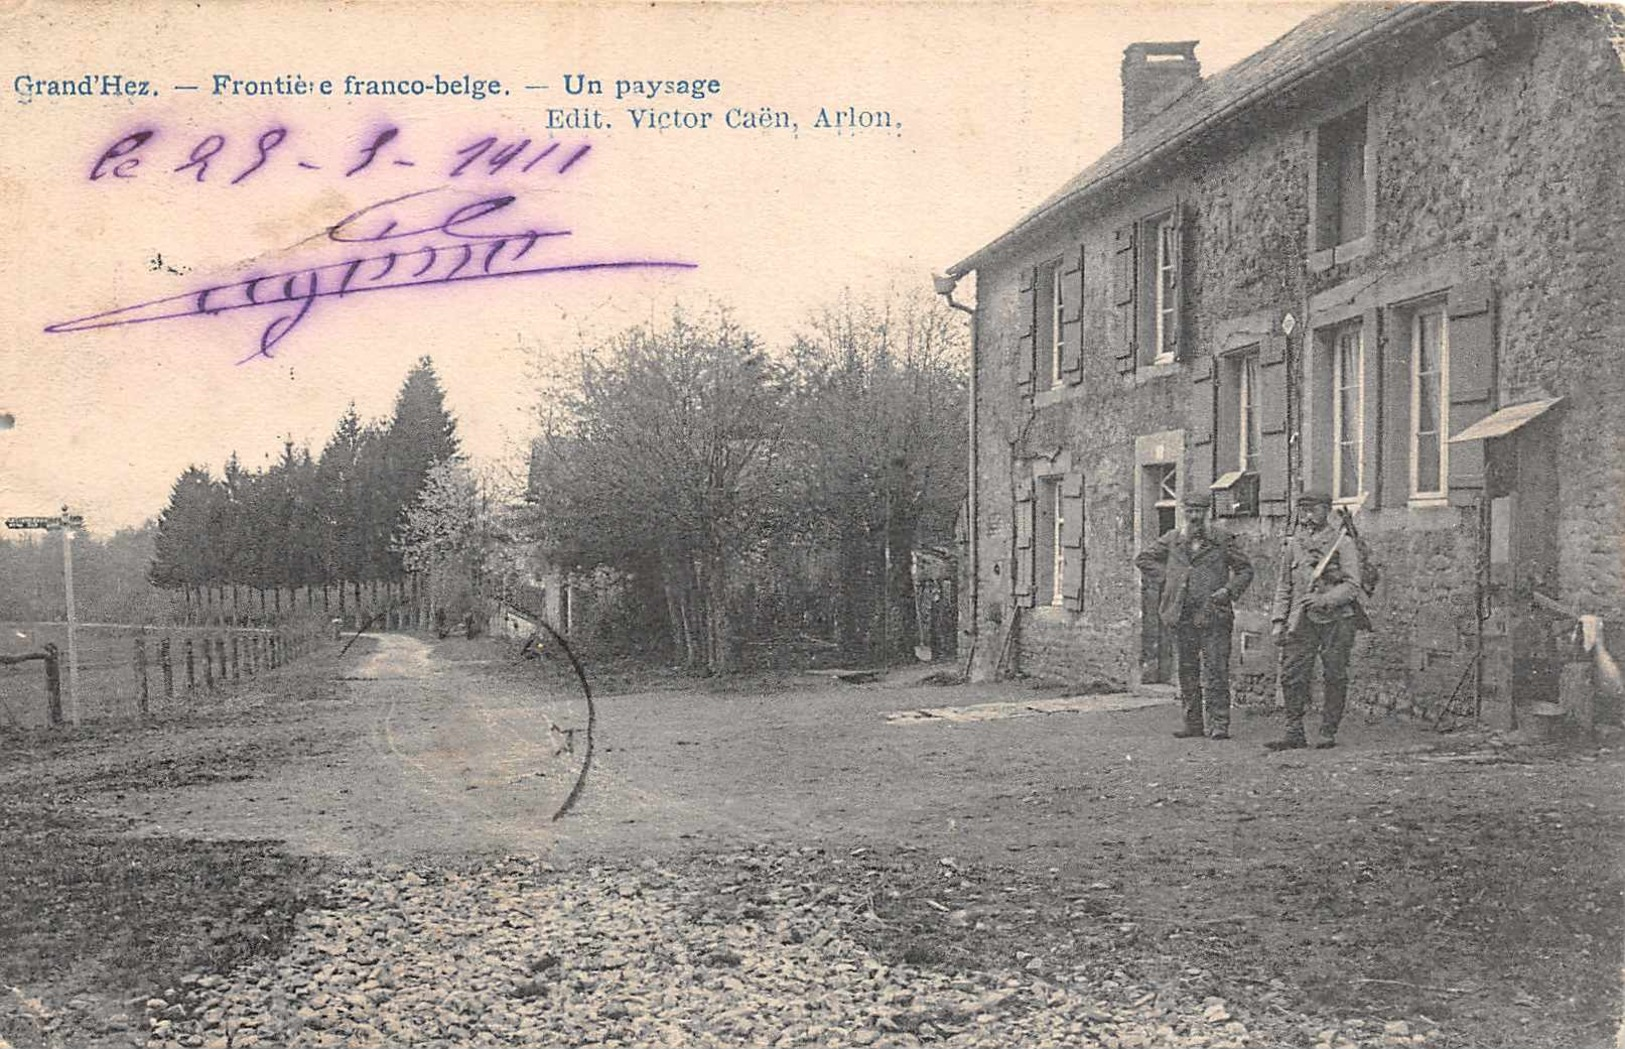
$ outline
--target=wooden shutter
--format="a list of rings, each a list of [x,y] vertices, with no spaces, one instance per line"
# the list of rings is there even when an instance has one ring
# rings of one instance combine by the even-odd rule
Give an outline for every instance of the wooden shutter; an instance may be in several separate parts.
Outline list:
[[[1278,516],[1287,514],[1290,493],[1288,483],[1289,436],[1287,423],[1288,367],[1286,361],[1287,337],[1278,333],[1265,336],[1261,346],[1259,374],[1258,406],[1261,436],[1259,454],[1259,493],[1261,514]]]
[[[1082,608],[1085,555],[1084,543],[1085,513],[1082,474],[1074,472],[1064,475],[1061,481],[1061,510],[1063,515],[1060,539],[1063,550],[1062,557],[1063,575],[1061,588],[1064,606],[1073,612]]]
[[[1058,279],[1063,280],[1064,310],[1062,321],[1061,374],[1067,384],[1075,385],[1081,382],[1082,373],[1081,366],[1083,349],[1084,280],[1086,261],[1084,248],[1080,246],[1068,260],[1069,267]]]
[[[1136,227],[1132,224],[1114,230],[1112,269],[1112,307],[1109,313],[1109,341],[1120,373],[1133,372],[1136,364],[1136,287],[1137,277],[1136,254]]]
[[[1174,277],[1172,293],[1172,330],[1170,336],[1174,358],[1178,360],[1189,360],[1197,340],[1187,324],[1187,297],[1186,292],[1189,263],[1194,253],[1190,250],[1188,241],[1195,225],[1189,219],[1189,208],[1182,202],[1176,204],[1172,214],[1171,267]]]
[[[1014,379],[1023,394],[1030,395],[1033,387],[1035,367],[1035,342],[1036,316],[1035,289],[1037,281],[1037,267],[1030,267],[1022,271],[1019,296],[1018,317],[1022,329],[1013,366]]]
[[[1014,567],[1014,594],[1017,606],[1030,608],[1034,606],[1035,573],[1034,548],[1035,514],[1034,487],[1030,474],[1016,480],[1014,527],[1016,542],[1016,563]],[[1022,469],[1025,464],[1018,463],[1017,468]]]
[[[1208,488],[1212,481],[1215,464],[1215,424],[1217,360],[1209,355],[1194,362],[1188,414],[1188,433],[1190,450],[1186,491],[1199,491]]]
[[[1447,302],[1448,326],[1449,432],[1455,434],[1491,413],[1495,392],[1495,358],[1492,289],[1486,280],[1459,284],[1450,291]],[[1469,503],[1481,493],[1484,486],[1484,441],[1469,441],[1448,446],[1448,488],[1452,502]]]

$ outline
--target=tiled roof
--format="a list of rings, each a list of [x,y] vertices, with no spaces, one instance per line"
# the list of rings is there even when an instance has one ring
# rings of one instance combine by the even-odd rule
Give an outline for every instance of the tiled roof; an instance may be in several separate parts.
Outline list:
[[[1268,97],[1305,75],[1320,69],[1415,18],[1453,6],[1447,3],[1346,3],[1310,17],[1277,40],[1216,75],[1201,80],[1166,109],[1073,178],[1010,229],[948,271],[957,276],[975,268],[987,254],[1018,237],[1059,206],[1079,200],[1097,188],[1130,173],[1163,152],[1173,149],[1197,132],[1226,121],[1259,99]]]

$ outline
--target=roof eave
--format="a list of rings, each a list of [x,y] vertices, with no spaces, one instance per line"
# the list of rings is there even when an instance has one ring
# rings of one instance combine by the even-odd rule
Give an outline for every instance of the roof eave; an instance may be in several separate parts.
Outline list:
[[[1167,139],[1150,144],[1139,153],[1125,160],[1122,165],[1045,206],[1026,215],[1015,225],[947,270],[948,277],[963,277],[1049,219],[1108,188],[1129,179],[1193,139],[1238,116],[1242,112],[1315,74],[1329,71],[1360,54],[1380,40],[1422,20],[1451,10],[1456,5],[1440,3],[1413,3],[1397,7],[1391,17],[1331,49],[1325,54],[1275,79],[1259,85]]]

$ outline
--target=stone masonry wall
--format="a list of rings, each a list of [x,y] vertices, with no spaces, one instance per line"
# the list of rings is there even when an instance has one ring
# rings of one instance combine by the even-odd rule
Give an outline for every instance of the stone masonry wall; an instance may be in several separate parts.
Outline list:
[[[999,623],[1010,615],[1012,472],[1026,456],[1064,448],[1084,478],[1086,567],[1082,611],[1024,610],[1014,663],[1022,673],[1074,682],[1135,679],[1140,645],[1134,438],[1189,427],[1192,382],[1188,363],[1121,376],[1102,339],[1085,336],[1082,382],[1026,405],[1017,395],[1012,362],[1021,332],[1019,274],[1029,266],[1083,243],[1090,273],[1108,274],[1111,231],[1182,198],[1195,224],[1195,261],[1186,289],[1199,360],[1213,351],[1217,329],[1243,315],[1294,313],[1300,326],[1288,343],[1293,431],[1301,424],[1305,319],[1316,293],[1399,278],[1444,258],[1494,286],[1498,404],[1560,395],[1559,596],[1576,608],[1625,619],[1625,312],[1617,302],[1625,280],[1625,192],[1616,171],[1625,143],[1625,74],[1611,40],[1621,16],[1600,9],[1553,7],[1524,14],[1496,49],[1468,61],[1426,44],[1340,83],[1367,92],[1378,188],[1371,251],[1363,258],[1316,273],[1308,270],[1310,131],[1340,99],[1304,93],[1186,154],[1183,166],[1152,175],[1131,189],[1095,199],[978,272],[981,444],[979,529],[982,561],[979,668],[991,668]],[[1428,712],[1470,678],[1477,623],[1478,509],[1473,505],[1423,508],[1389,504],[1358,516],[1383,568],[1383,584],[1369,608],[1376,627],[1356,648],[1354,701],[1374,710]],[[1240,700],[1269,701],[1275,693],[1274,652],[1267,642],[1267,612],[1284,519],[1226,521],[1256,565],[1255,583],[1238,607],[1238,630],[1256,635],[1232,671]],[[1105,324],[1109,280],[1086,282],[1084,329]],[[1302,441],[1291,442],[1294,485],[1303,477]]]

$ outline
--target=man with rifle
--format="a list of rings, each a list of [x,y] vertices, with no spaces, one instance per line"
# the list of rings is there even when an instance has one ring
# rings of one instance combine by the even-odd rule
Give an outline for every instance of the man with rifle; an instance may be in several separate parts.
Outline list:
[[[1349,660],[1357,630],[1371,628],[1362,604],[1364,578],[1359,543],[1345,515],[1335,527],[1329,521],[1332,499],[1325,491],[1310,490],[1297,497],[1298,532],[1288,536],[1283,547],[1272,607],[1272,638],[1282,649],[1281,682],[1287,722],[1284,738],[1264,744],[1272,752],[1308,747],[1302,722],[1310,700],[1310,684],[1317,657],[1323,669],[1324,705],[1316,749],[1333,748],[1346,701]]]

